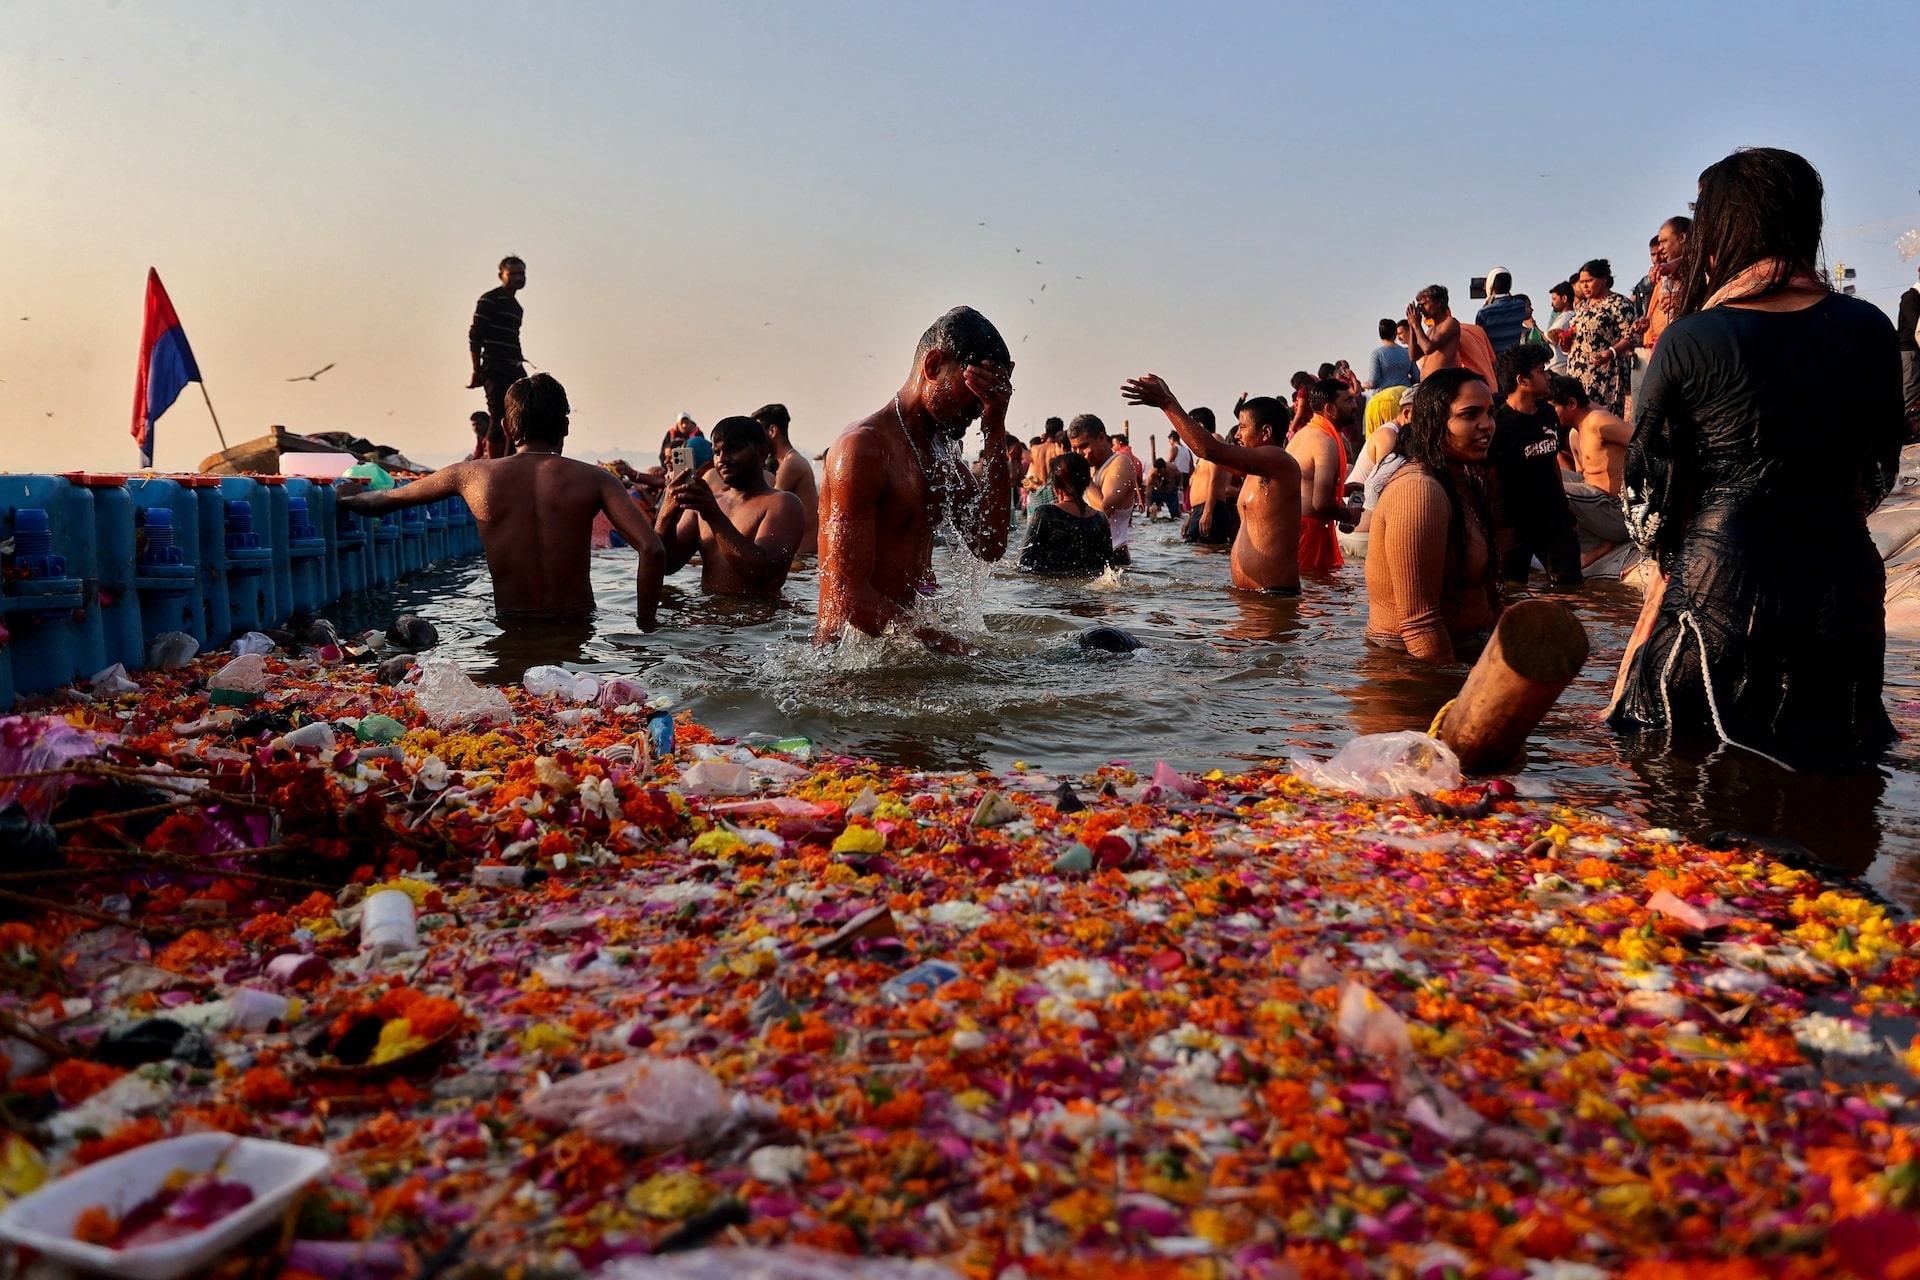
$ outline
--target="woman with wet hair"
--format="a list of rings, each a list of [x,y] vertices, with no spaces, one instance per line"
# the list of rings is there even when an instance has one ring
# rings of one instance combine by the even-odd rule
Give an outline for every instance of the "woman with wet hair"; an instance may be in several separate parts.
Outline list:
[[[1776,148],[1739,150],[1703,172],[1677,314],[1656,347],[1636,407],[1623,488],[1629,531],[1660,567],[1622,666],[1610,720],[1616,730],[1713,737],[1792,767],[1852,766],[1874,759],[1894,737],[1881,697],[1885,646],[1884,571],[1866,520],[1895,482],[1904,431],[1896,335],[1887,316],[1871,304],[1833,291],[1818,264],[1824,188],[1818,173],[1802,156]]]
[[[1087,507],[1082,497],[1093,481],[1090,463],[1078,453],[1064,452],[1053,457],[1048,470],[1054,500],[1036,509],[1018,562],[1027,571],[1061,576],[1094,577],[1107,570],[1113,559],[1110,523],[1104,515]]]
[[[1408,424],[1399,432],[1395,451],[1406,459],[1384,484],[1370,522],[1366,574],[1369,609],[1367,641],[1426,662],[1471,661],[1485,645],[1500,609],[1485,464],[1494,429],[1492,390],[1477,372],[1459,367],[1436,370],[1423,379]]]

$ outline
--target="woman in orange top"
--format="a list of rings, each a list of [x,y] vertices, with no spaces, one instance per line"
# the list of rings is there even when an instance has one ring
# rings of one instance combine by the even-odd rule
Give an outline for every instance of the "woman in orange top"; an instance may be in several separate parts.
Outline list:
[[[1490,548],[1490,529],[1484,464],[1493,435],[1492,394],[1483,378],[1467,368],[1438,369],[1422,382],[1410,423],[1400,432],[1396,450],[1409,460],[1388,481],[1372,514],[1366,572],[1369,603],[1368,641],[1428,662],[1470,661],[1487,640],[1501,607]]]

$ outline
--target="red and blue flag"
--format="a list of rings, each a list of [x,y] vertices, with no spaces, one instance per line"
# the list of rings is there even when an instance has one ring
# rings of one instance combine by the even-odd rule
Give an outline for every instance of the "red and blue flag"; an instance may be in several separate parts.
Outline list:
[[[180,321],[155,270],[150,268],[145,299],[145,313],[132,418],[132,434],[139,444],[142,467],[152,467],[155,424],[188,383],[201,381],[201,375]]]

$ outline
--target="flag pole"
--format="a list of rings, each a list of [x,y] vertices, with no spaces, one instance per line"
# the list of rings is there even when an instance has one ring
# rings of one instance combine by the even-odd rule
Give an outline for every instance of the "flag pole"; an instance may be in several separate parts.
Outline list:
[[[201,386],[203,396],[208,408],[222,446],[222,453],[226,452],[229,448],[208,394],[203,380],[198,380],[196,384]]]

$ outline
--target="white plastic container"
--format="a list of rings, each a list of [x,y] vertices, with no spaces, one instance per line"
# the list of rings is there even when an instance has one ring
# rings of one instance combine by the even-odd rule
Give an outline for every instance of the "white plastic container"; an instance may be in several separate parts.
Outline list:
[[[287,1021],[296,1012],[296,1001],[285,996],[249,987],[242,987],[232,992],[226,999],[231,1010],[233,1028],[244,1031],[266,1030],[275,1020]]]
[[[332,1160],[326,1150],[207,1131],[159,1141],[82,1168],[17,1201],[0,1213],[0,1239],[40,1252],[53,1260],[93,1272],[139,1280],[168,1280],[203,1267],[231,1247],[278,1218],[303,1188],[328,1170]],[[72,1236],[80,1212],[99,1204],[120,1217],[156,1193],[176,1169],[208,1173],[225,1158],[221,1176],[253,1188],[255,1198],[243,1208],[195,1233],[148,1247],[119,1250],[83,1243]]]
[[[371,951],[383,958],[414,950],[419,944],[414,904],[407,894],[398,890],[384,890],[368,896],[363,906],[361,920],[361,949]]]

